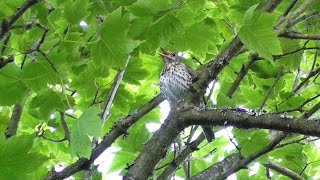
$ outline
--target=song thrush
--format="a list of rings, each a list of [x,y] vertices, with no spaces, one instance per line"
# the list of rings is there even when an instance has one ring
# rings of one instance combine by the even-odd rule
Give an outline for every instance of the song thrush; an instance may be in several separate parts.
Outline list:
[[[171,106],[175,103],[182,99],[193,82],[196,77],[191,69],[186,65],[181,62],[181,57],[177,54],[173,52],[166,51],[161,48],[162,52],[160,54],[165,63],[160,76],[160,82],[159,80],[160,89],[162,93],[168,101]],[[207,139],[210,143],[214,138],[214,134],[211,126],[201,126]]]

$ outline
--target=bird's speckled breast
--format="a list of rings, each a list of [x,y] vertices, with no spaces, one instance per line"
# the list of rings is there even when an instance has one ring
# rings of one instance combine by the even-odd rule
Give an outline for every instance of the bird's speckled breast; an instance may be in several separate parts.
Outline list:
[[[159,81],[161,91],[165,96],[167,100],[171,103],[173,103],[179,100],[183,97],[185,93],[192,83],[192,78],[193,78],[192,74],[188,71],[187,66],[180,62],[173,62],[171,63],[166,64],[161,73],[160,78],[160,83]]]

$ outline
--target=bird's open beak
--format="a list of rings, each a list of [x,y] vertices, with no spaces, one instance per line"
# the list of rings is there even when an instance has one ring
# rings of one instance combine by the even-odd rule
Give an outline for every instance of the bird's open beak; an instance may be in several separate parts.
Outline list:
[[[168,57],[169,53],[170,52],[168,52],[161,47],[160,48],[162,52],[157,54],[161,55],[163,57]]]

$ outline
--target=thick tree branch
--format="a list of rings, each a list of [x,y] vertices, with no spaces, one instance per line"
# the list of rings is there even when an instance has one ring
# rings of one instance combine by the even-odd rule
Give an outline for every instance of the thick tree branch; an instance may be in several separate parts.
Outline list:
[[[304,180],[304,178],[295,172],[285,167],[275,163],[271,161],[270,162],[266,164],[262,164],[266,167],[274,170],[290,178],[290,179],[297,180]]]
[[[299,118],[289,118],[274,114],[262,114],[264,115],[250,114],[245,112],[241,112],[227,109],[223,110],[215,110],[217,109],[210,110],[206,110],[200,111],[196,109],[192,109],[187,111],[181,112],[179,115],[184,122],[185,126],[194,125],[210,125],[227,126],[231,126],[248,129],[249,128],[255,128],[277,130],[282,131],[290,133],[295,133],[307,135],[320,137],[320,124],[315,121],[307,121],[307,119]],[[318,105],[313,108],[318,109]],[[309,113],[313,113],[313,111]]]
[[[63,171],[59,172],[52,171],[45,179],[47,180],[51,180],[67,178],[75,173],[88,168],[98,156],[100,156],[107,148],[111,146],[112,143],[119,137],[126,132],[129,127],[138,121],[138,120],[149,112],[161,103],[164,99],[164,97],[160,94],[155,97],[147,103],[127,116],[120,119],[117,122],[108,134],[105,135],[103,139],[92,152],[90,160],[85,158],[80,158],[79,160],[65,168]]]
[[[1,27],[0,40],[2,40],[5,34],[10,30],[12,26],[24,13],[24,12],[37,3],[41,1],[39,0],[26,0],[13,14],[9,19],[4,19],[2,22]]]
[[[177,114],[171,111],[169,115],[165,121],[160,128],[153,136],[148,142],[143,151],[138,157],[127,173],[123,178],[127,180],[133,179],[137,180],[142,179],[148,179],[152,172],[155,166],[165,155],[167,151],[168,146],[172,144],[174,140],[183,129],[184,128],[179,122],[179,117],[174,114]],[[143,170],[140,168],[143,167]]]

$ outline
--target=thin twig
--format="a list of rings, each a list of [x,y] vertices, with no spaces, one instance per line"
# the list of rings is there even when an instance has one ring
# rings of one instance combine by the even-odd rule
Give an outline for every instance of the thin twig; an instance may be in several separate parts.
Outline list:
[[[283,17],[287,16],[292,9],[296,4],[298,0],[293,0],[289,6],[286,10],[283,15]]]
[[[315,99],[319,97],[320,97],[320,94],[317,94],[317,95],[313,97],[308,99],[299,106],[299,107],[289,110],[279,111],[275,113],[278,114],[279,114],[287,112],[300,111],[301,113],[303,106],[304,106]]]
[[[66,138],[55,140],[57,139],[52,139],[47,137],[42,134],[41,137],[46,140],[48,141],[55,142],[63,142],[67,140]]]
[[[234,93],[239,86],[241,82],[245,76],[248,72],[252,64],[256,61],[260,59],[257,54],[252,54],[249,59],[248,63],[246,65],[242,66],[242,67],[236,79],[231,86],[228,91],[226,95],[228,97],[231,99]]]
[[[109,91],[105,104],[103,111],[101,114],[101,117],[103,121],[104,124],[110,115],[110,111],[109,113],[112,103],[117,91],[126,69],[131,58],[131,57],[129,54],[125,65],[123,69],[119,70],[115,78],[111,88]]]
[[[62,125],[64,132],[65,136],[64,139],[70,141],[70,131],[66,122],[65,115],[66,117],[65,113],[61,112],[60,113],[61,125]]]
[[[299,92],[297,91],[302,88],[309,80],[311,78],[314,76],[318,75],[320,72],[320,67],[319,67],[315,70],[310,72],[306,78],[301,82],[300,83],[293,91],[293,92],[297,93],[295,92]]]
[[[305,15],[302,16],[293,21],[289,24],[290,27],[295,25],[303,21],[305,21],[319,14],[319,12],[315,11],[312,12],[312,13]]]
[[[273,84],[269,89],[264,99],[263,100],[263,101],[259,108],[259,111],[261,111],[265,105],[266,102],[272,93],[276,85],[279,81],[283,75],[284,74],[283,69],[283,67],[282,67],[279,74],[278,75],[278,76],[275,80]]]

